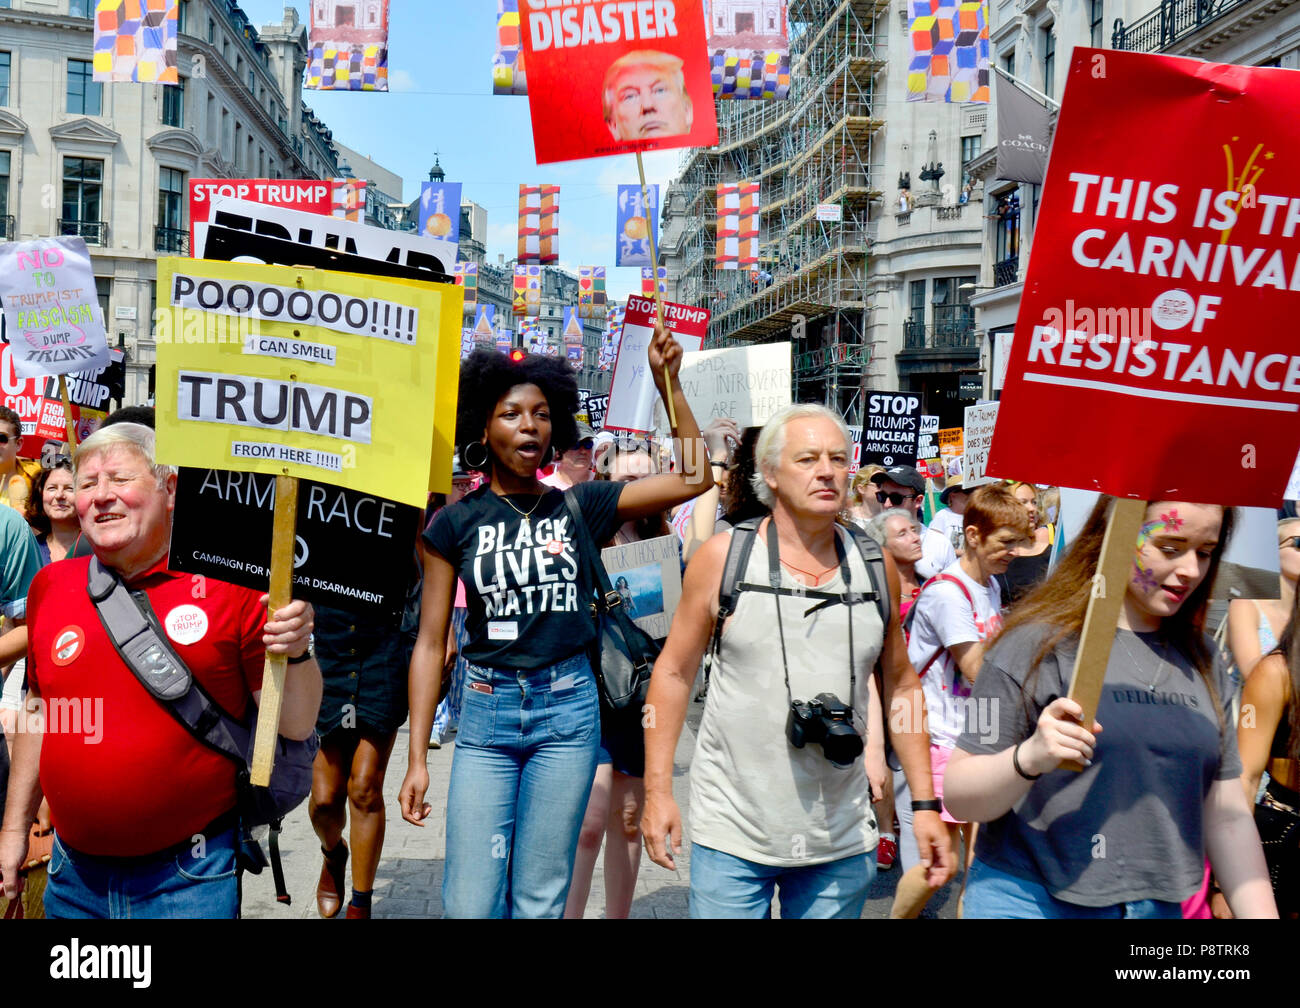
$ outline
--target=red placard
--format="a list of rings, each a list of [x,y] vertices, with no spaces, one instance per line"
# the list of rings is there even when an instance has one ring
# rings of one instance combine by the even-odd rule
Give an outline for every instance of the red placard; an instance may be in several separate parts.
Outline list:
[[[645,150],[716,145],[718,135],[701,0],[583,0],[562,4],[547,0],[519,0],[521,42],[528,69],[528,95],[538,164]]]
[[[1192,59],[1075,48],[1039,212],[988,468],[993,475],[1151,500],[1172,499],[1229,505],[1278,506],[1300,444],[1300,362],[1294,328],[1300,288],[1300,132],[1279,128],[1278,115],[1300,104],[1300,72],[1213,64]]]
[[[17,454],[27,458],[40,458],[45,440],[66,441],[67,437],[63,406],[60,398],[44,396],[46,379],[42,377],[24,379],[17,376],[8,344],[0,344],[0,401],[20,416],[22,441]],[[86,409],[74,404],[72,408],[79,441],[90,435],[107,414],[102,411]]]
[[[332,214],[335,183],[331,180],[213,179],[198,178],[189,180],[190,237],[193,250],[194,224],[208,222],[212,198],[218,195],[229,196],[274,206],[327,215]]]

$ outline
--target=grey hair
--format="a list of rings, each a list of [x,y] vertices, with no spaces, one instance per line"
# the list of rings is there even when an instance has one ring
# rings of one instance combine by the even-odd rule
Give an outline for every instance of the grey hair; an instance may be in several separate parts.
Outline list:
[[[912,527],[924,529],[923,525],[916,515],[902,508],[890,508],[884,510],[868,521],[865,531],[883,547],[886,539],[886,525],[890,518],[900,517],[908,520]]]
[[[157,464],[155,460],[156,435],[153,429],[141,424],[122,422],[100,428],[78,445],[74,455],[74,465],[79,469],[83,461],[94,455],[103,454],[117,447],[123,447],[135,452],[150,466],[159,485],[164,484],[168,476],[176,473],[175,467]]]
[[[852,443],[848,428],[842,417],[822,404],[813,403],[791,404],[771,417],[761,430],[755,446],[755,471],[751,479],[751,485],[758,500],[769,510],[775,505],[775,495],[764,479],[764,471],[777,468],[784,447],[786,425],[793,420],[814,417],[830,419],[836,424],[844,438],[846,446]]]

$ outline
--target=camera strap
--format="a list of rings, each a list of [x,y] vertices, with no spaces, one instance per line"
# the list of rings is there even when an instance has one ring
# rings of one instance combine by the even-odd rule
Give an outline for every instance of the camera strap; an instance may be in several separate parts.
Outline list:
[[[796,595],[805,596],[813,593],[815,589],[804,591],[793,591],[782,586],[778,536],[774,521],[769,519],[767,529],[767,546],[769,565],[769,585],[774,596],[786,689],[788,701],[794,703],[789,680],[788,662],[783,630],[783,620],[780,602],[781,595]],[[849,650],[848,655],[850,686],[848,697],[848,707],[853,707],[856,678],[854,666],[854,653],[852,611],[853,602],[866,600],[851,591],[851,580],[847,555],[838,530],[835,530],[835,547],[844,583],[845,591],[842,595],[822,592],[816,593],[827,600],[807,611],[806,616],[834,601],[844,601],[848,614],[848,634]]]

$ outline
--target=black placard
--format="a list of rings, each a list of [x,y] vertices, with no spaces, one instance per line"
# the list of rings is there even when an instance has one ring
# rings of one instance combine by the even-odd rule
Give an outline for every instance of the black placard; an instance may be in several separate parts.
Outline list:
[[[897,465],[914,466],[918,458],[917,451],[921,412],[921,397],[918,393],[904,392],[881,392],[873,391],[868,393],[861,443],[861,466],[875,464],[889,467]]]

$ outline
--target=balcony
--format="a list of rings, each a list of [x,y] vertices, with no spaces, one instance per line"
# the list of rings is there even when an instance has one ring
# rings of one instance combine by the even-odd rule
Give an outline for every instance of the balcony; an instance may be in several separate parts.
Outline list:
[[[998,287],[1014,283],[1018,280],[1018,255],[1000,261],[994,264],[994,286]]]
[[[81,236],[88,245],[106,246],[108,242],[108,226],[106,221],[86,221],[59,219],[57,225],[59,235]]]
[[[1151,53],[1168,49],[1175,43],[1251,0],[1162,0],[1158,8],[1130,25],[1125,25],[1122,20],[1116,19],[1112,40],[1113,48],[1131,51]]]
[[[904,349],[924,349],[926,328],[923,322],[912,320],[904,320]]]
[[[0,215],[0,240],[15,240],[16,236],[15,223],[15,219],[14,215]]]
[[[904,320],[904,350],[937,350],[941,351],[962,350],[975,350],[978,346],[970,306],[959,306],[954,310],[945,310],[936,306],[934,323],[928,327],[923,323],[913,320]]]
[[[186,229],[167,228],[159,226],[155,228],[155,248],[157,252],[186,256],[190,255],[189,233]]]

